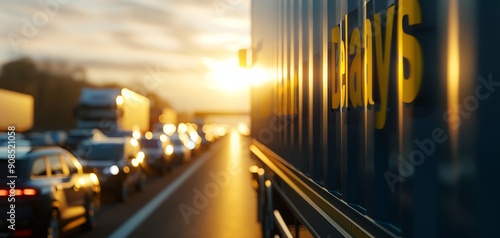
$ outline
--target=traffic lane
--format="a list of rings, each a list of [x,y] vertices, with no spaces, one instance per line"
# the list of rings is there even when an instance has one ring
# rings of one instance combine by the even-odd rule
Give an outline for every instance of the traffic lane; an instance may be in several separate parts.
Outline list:
[[[157,196],[163,189],[171,184],[184,174],[184,172],[190,168],[193,163],[206,154],[214,153],[211,151],[217,151],[221,144],[222,140],[214,143],[210,148],[210,149],[199,156],[193,157],[189,163],[182,164],[181,166],[174,168],[172,172],[162,177],[149,177],[147,183],[145,190],[141,192],[133,191],[126,202],[117,202],[112,196],[105,196],[102,198],[103,202],[100,211],[96,214],[97,226],[94,230],[88,231],[84,231],[80,228],[71,230],[64,233],[65,237],[97,238],[102,237],[108,237],[117,229],[131,217],[139,211],[146,204]]]
[[[209,159],[188,179],[176,190],[174,195],[163,202],[135,231],[131,233],[129,237],[250,237],[261,237],[260,227],[257,221],[256,195],[250,185],[250,175],[247,170],[251,163],[248,147],[250,139],[240,136],[237,132],[233,132],[221,141],[221,147],[211,155]]]

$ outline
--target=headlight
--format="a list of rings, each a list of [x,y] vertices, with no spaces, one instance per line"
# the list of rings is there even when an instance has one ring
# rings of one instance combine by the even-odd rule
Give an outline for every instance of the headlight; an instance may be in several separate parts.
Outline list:
[[[138,167],[139,163],[139,161],[138,160],[134,158],[134,159],[131,160],[131,162],[132,166],[137,167]]]
[[[86,180],[83,178],[79,178],[79,184],[83,186],[86,184]]]
[[[97,175],[93,173],[91,173],[90,176],[91,181],[95,184],[99,184],[99,181]]]
[[[166,150],[165,148],[165,152],[167,155],[171,155],[174,151],[174,147],[171,145],[167,145]]]
[[[103,171],[104,175],[105,174],[117,175],[119,173],[119,169],[117,165],[113,165],[108,168],[105,168]]]
[[[138,140],[134,138],[131,138],[130,140],[130,144],[135,147],[137,147],[139,144]]]
[[[138,152],[136,159],[137,159],[139,163],[143,163],[145,157],[145,153],[143,151],[139,151],[141,152]]]
[[[191,150],[195,148],[195,143],[192,141],[187,141],[187,143],[185,143],[185,146],[189,149]]]
[[[124,101],[124,98],[120,95],[116,97],[116,104],[119,106],[123,105]]]

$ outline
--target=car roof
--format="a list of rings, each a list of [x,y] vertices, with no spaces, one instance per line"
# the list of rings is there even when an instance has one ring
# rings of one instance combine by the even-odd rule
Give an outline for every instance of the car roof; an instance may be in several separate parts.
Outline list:
[[[101,140],[97,140],[89,139],[87,140],[92,144],[122,144],[126,142],[132,138],[130,137],[108,137]]]
[[[0,141],[7,141],[10,136],[7,132],[0,132]],[[16,139],[24,139],[24,135],[20,133],[16,133]]]
[[[15,150],[15,159],[18,160],[23,160],[29,158],[32,154],[43,153],[43,154],[58,153],[65,152],[66,150],[60,147],[54,146],[38,146],[34,147],[30,146],[17,146]],[[8,159],[9,151],[8,147],[6,147],[2,146],[1,148],[0,146],[0,159]]]
[[[67,131],[67,134],[70,135],[85,135],[89,134],[92,135],[96,133],[98,133],[103,134],[101,130],[93,128],[94,129],[72,129]]]

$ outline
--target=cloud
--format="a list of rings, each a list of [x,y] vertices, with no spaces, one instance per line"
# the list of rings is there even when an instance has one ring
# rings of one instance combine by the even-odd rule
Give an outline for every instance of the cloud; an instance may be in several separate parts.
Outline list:
[[[236,57],[239,48],[248,48],[250,44],[250,0],[153,0],[149,1],[131,0],[122,1],[70,0],[68,4],[60,5],[44,26],[37,28],[37,34],[33,37],[24,37],[23,32],[24,23],[22,19],[32,20],[35,15],[48,12],[35,0],[5,0],[0,2],[0,19],[2,23],[0,30],[0,61],[5,62],[25,55],[37,59],[46,59],[65,60],[84,66],[89,72],[90,79],[95,82],[114,80],[132,85],[140,83],[140,79],[147,76],[146,68],[160,66],[170,75],[156,91],[180,108],[190,108],[194,110],[205,107],[236,107],[227,102],[245,102],[250,99],[244,97],[248,92],[235,95],[214,87],[208,78],[211,70],[203,61],[207,58],[225,60]],[[9,31],[25,38],[19,48],[18,54],[13,50],[8,37]],[[231,96],[232,100],[216,98]],[[209,105],[199,102],[211,102],[215,105]]]

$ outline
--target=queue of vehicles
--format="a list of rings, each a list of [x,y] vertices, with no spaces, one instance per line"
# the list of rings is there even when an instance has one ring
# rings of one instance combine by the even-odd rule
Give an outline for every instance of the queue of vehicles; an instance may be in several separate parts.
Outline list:
[[[130,189],[134,188],[141,192],[145,185],[146,176],[140,165],[144,156],[140,151],[137,145],[129,142],[127,138],[109,138],[105,140],[88,140],[83,143],[87,149],[84,153],[78,154],[85,171],[91,173],[96,173],[100,180],[103,190],[112,192],[118,200],[125,201],[128,197]]]
[[[59,237],[61,231],[76,226],[83,225],[85,229],[92,229],[95,225],[95,215],[100,205],[100,181],[94,173],[84,173],[82,167],[79,162],[74,156],[64,149],[53,146],[33,149],[29,147],[16,147],[15,173],[10,172],[15,170],[7,170],[9,165],[8,150],[2,149],[0,153],[1,176],[0,181],[0,210],[2,215],[0,234],[7,236],[36,237]],[[16,177],[8,177],[14,174]]]
[[[147,172],[151,174],[157,173],[158,174],[163,175],[171,171],[174,162],[174,147],[171,142],[170,138],[164,134],[159,134],[148,133],[140,139],[141,150],[144,154],[144,166]]]
[[[49,131],[39,132],[29,131],[33,125],[33,98],[28,95],[20,94],[4,90],[0,91],[3,100],[0,104],[0,111],[11,111],[16,112],[7,117],[0,118],[0,155],[1,173],[0,196],[7,199],[0,199],[0,236],[11,237],[59,237],[64,231],[81,226],[91,230],[95,225],[95,215],[101,204],[101,197],[108,192],[119,201],[126,201],[133,189],[139,191],[144,189],[147,176],[167,174],[174,166],[190,160],[193,155],[207,146],[197,132],[197,125],[190,123],[170,124],[160,125],[161,130],[149,131],[149,103],[148,99],[127,89],[106,90],[98,89],[83,89],[80,104],[76,108],[77,128],[66,131]],[[205,133],[207,141],[213,141],[220,133]],[[9,213],[9,208],[16,213]],[[11,105],[22,105],[15,108]]]

